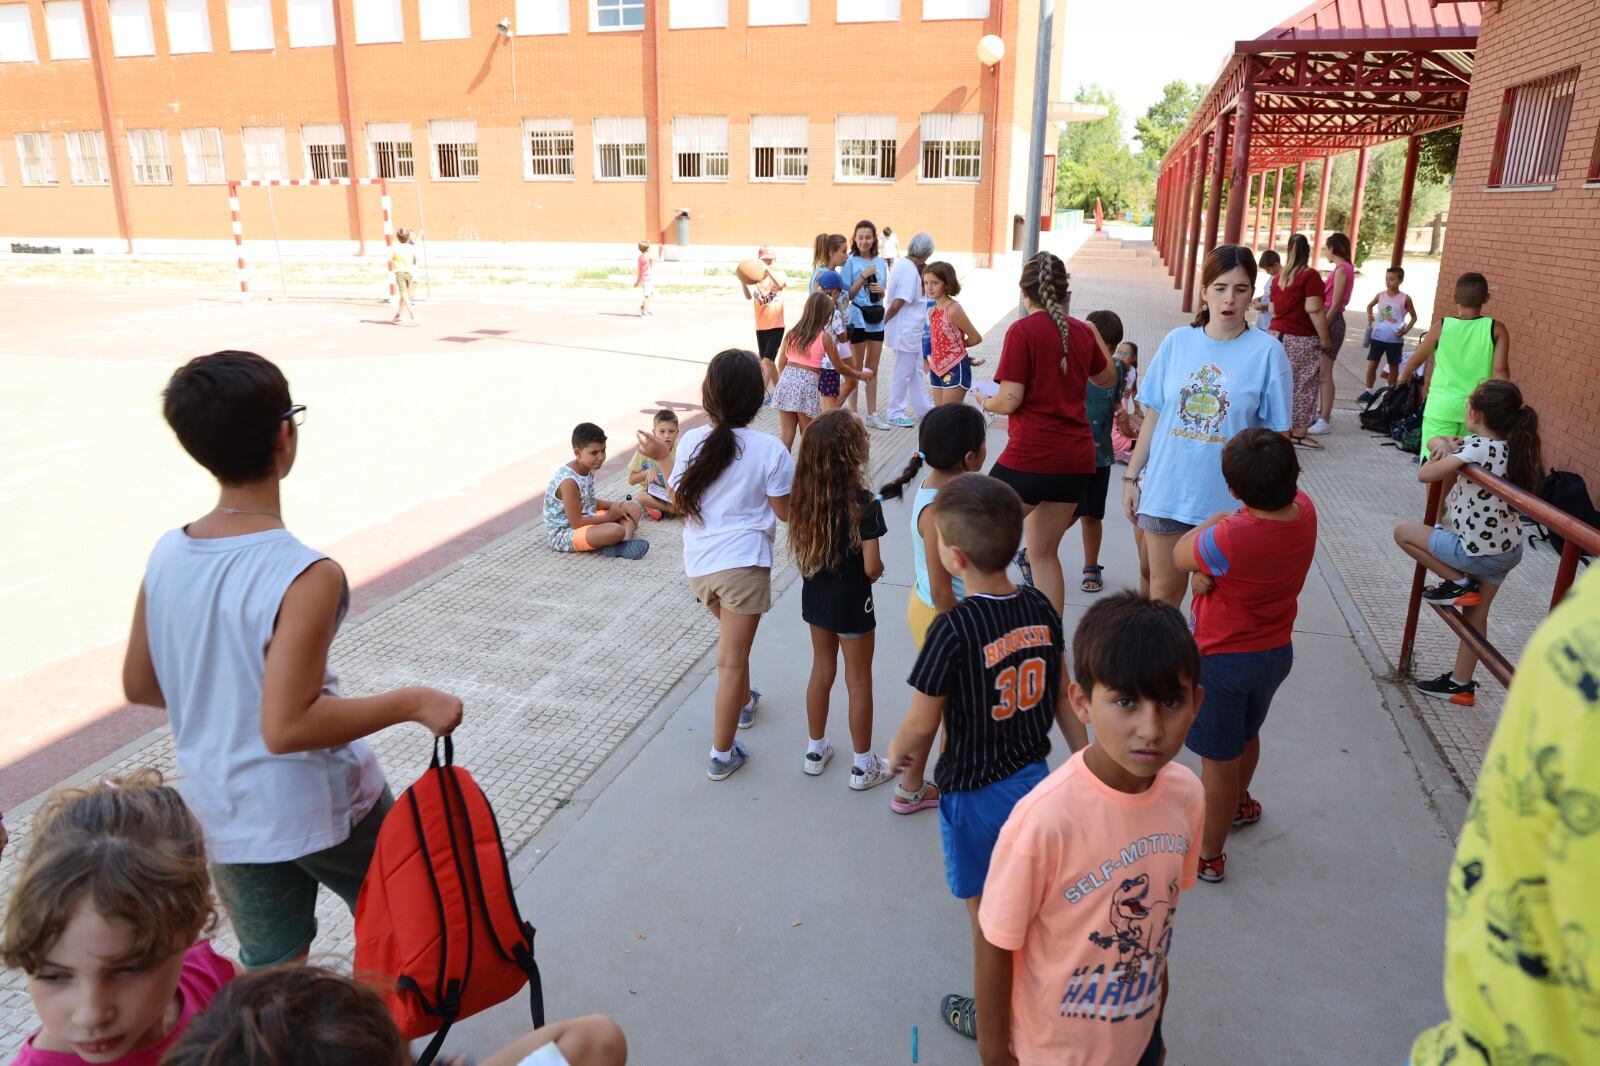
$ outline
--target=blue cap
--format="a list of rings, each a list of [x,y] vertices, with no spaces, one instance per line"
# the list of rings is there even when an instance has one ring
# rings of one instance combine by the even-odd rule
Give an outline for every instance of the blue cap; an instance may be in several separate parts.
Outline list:
[[[846,288],[841,276],[837,271],[830,269],[824,269],[816,276],[816,287],[819,291],[826,290],[842,290]]]

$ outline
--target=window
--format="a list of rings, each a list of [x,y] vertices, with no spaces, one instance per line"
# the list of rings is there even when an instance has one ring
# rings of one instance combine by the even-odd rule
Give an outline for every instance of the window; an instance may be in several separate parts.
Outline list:
[[[1492,187],[1522,187],[1552,184],[1556,181],[1568,123],[1574,101],[1578,69],[1574,68],[1505,90],[1488,184]]]
[[[1595,146],[1586,180],[1587,183],[1595,183],[1600,182],[1600,135],[1597,135]]]
[[[675,117],[673,123],[674,179],[680,181],[727,181],[729,176],[728,118],[719,116],[695,116],[691,117]]]
[[[755,181],[805,181],[808,175],[807,118],[803,115],[789,116],[752,116],[750,129],[751,143],[751,178]]]
[[[148,0],[110,0],[109,4],[113,53],[119,57],[150,56],[155,54],[148,4]]]
[[[142,185],[172,184],[172,173],[168,158],[164,131],[159,129],[129,129],[128,136],[134,183]]]
[[[728,0],[669,0],[669,29],[715,28],[728,26]]]
[[[838,23],[849,23],[891,21],[898,21],[900,15],[899,8],[899,0],[838,0],[836,18]]]
[[[275,47],[270,0],[226,0],[230,43],[230,49],[234,51],[270,50]]]
[[[355,40],[356,44],[401,42],[404,38],[400,0],[354,0]]]
[[[479,177],[476,122],[472,120],[460,121],[435,121],[428,123],[433,160],[433,178],[440,180],[475,180]]]
[[[630,118],[594,118],[593,123],[596,179],[644,180],[648,174],[646,125],[643,117]]]
[[[524,179],[571,179],[574,175],[574,138],[572,119],[548,119],[524,119],[523,124],[525,149],[524,160]]]
[[[349,168],[344,127],[338,123],[302,125],[301,137],[305,155],[305,170],[307,178],[318,179],[349,178]]]
[[[921,137],[922,147],[920,180],[926,182],[960,182],[975,183],[980,181],[983,116],[977,113],[941,114],[922,114]]]
[[[44,6],[47,37],[52,60],[85,59],[90,57],[82,0],[47,0]]]
[[[288,0],[287,7],[290,48],[325,46],[335,45],[335,38],[331,0]]]
[[[366,126],[369,157],[369,170],[374,176],[393,180],[413,180],[415,175],[412,133],[409,123],[370,123]]]
[[[891,181],[895,179],[897,144],[896,120],[894,115],[840,115],[837,120],[836,131],[837,159],[836,180],[846,182],[873,181]]]
[[[644,26],[644,0],[591,0],[591,30],[638,29]]]
[[[803,25],[809,23],[809,0],[750,0],[748,12],[748,24],[752,26],[793,25]]]
[[[109,172],[104,135],[100,130],[70,132],[65,135],[72,181],[73,185],[106,185],[109,180]]]
[[[990,13],[990,0],[923,0],[923,19],[927,21],[965,19],[986,19]]]
[[[15,133],[14,138],[20,165],[22,185],[56,185],[57,181],[50,135],[46,132]]]
[[[203,127],[182,130],[182,141],[185,155],[187,180],[189,184],[218,184],[226,181],[221,128]]]
[[[37,60],[29,7],[26,3],[0,3],[0,62],[32,62]]]
[[[212,44],[207,6],[207,0],[165,0],[164,4],[170,55],[212,52]]]
[[[570,30],[569,0],[516,0],[515,13],[515,33],[520,35],[567,34]]]
[[[241,128],[244,151],[246,178],[250,180],[281,180],[288,177],[285,133],[283,127],[266,127],[258,126]]]
[[[420,40],[463,39],[470,37],[470,21],[468,0],[419,0]]]

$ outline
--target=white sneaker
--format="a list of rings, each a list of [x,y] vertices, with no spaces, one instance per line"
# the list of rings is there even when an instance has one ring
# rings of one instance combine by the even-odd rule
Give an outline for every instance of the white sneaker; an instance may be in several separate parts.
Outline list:
[[[867,790],[892,779],[897,775],[886,758],[880,755],[873,755],[874,762],[871,767],[865,770],[852,766],[849,782],[849,786],[852,790],[861,791]]]
[[[1331,430],[1331,425],[1325,420],[1319,417],[1308,427],[1307,432],[1314,435],[1323,435],[1328,434]]]
[[[808,750],[804,760],[803,769],[806,774],[812,776],[820,776],[835,753],[830,742],[824,740],[822,752],[818,753]]]
[[[863,423],[869,428],[877,430],[887,430],[891,428],[889,423],[880,415],[876,414],[869,414],[863,419]]]

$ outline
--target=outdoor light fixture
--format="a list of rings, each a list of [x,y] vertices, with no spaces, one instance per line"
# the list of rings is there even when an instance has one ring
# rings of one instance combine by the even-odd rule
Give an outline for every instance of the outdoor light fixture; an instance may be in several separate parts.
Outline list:
[[[504,17],[497,23],[497,32],[503,37],[510,37],[512,32],[512,21],[510,17]]]
[[[980,61],[987,66],[993,67],[1005,56],[1005,44],[1002,38],[997,35],[990,34],[982,37],[977,45],[977,54]]]

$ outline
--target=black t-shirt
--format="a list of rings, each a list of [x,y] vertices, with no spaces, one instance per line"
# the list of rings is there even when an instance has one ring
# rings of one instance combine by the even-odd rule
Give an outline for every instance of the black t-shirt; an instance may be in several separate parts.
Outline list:
[[[872,583],[866,576],[862,551],[859,547],[847,555],[839,566],[821,571],[804,579],[802,591],[802,617],[805,622],[833,633],[864,633],[875,629]],[[859,525],[860,541],[876,540],[888,534],[881,503],[868,494],[864,494]]]
[[[934,619],[908,682],[926,695],[947,697],[943,720],[949,743],[936,765],[934,780],[941,792],[973,791],[1003,779],[1034,762],[1045,759],[1050,750],[1049,731],[1054,724],[1064,642],[1061,619],[1043,593],[1025,585],[1009,596],[970,595],[952,610]]]

